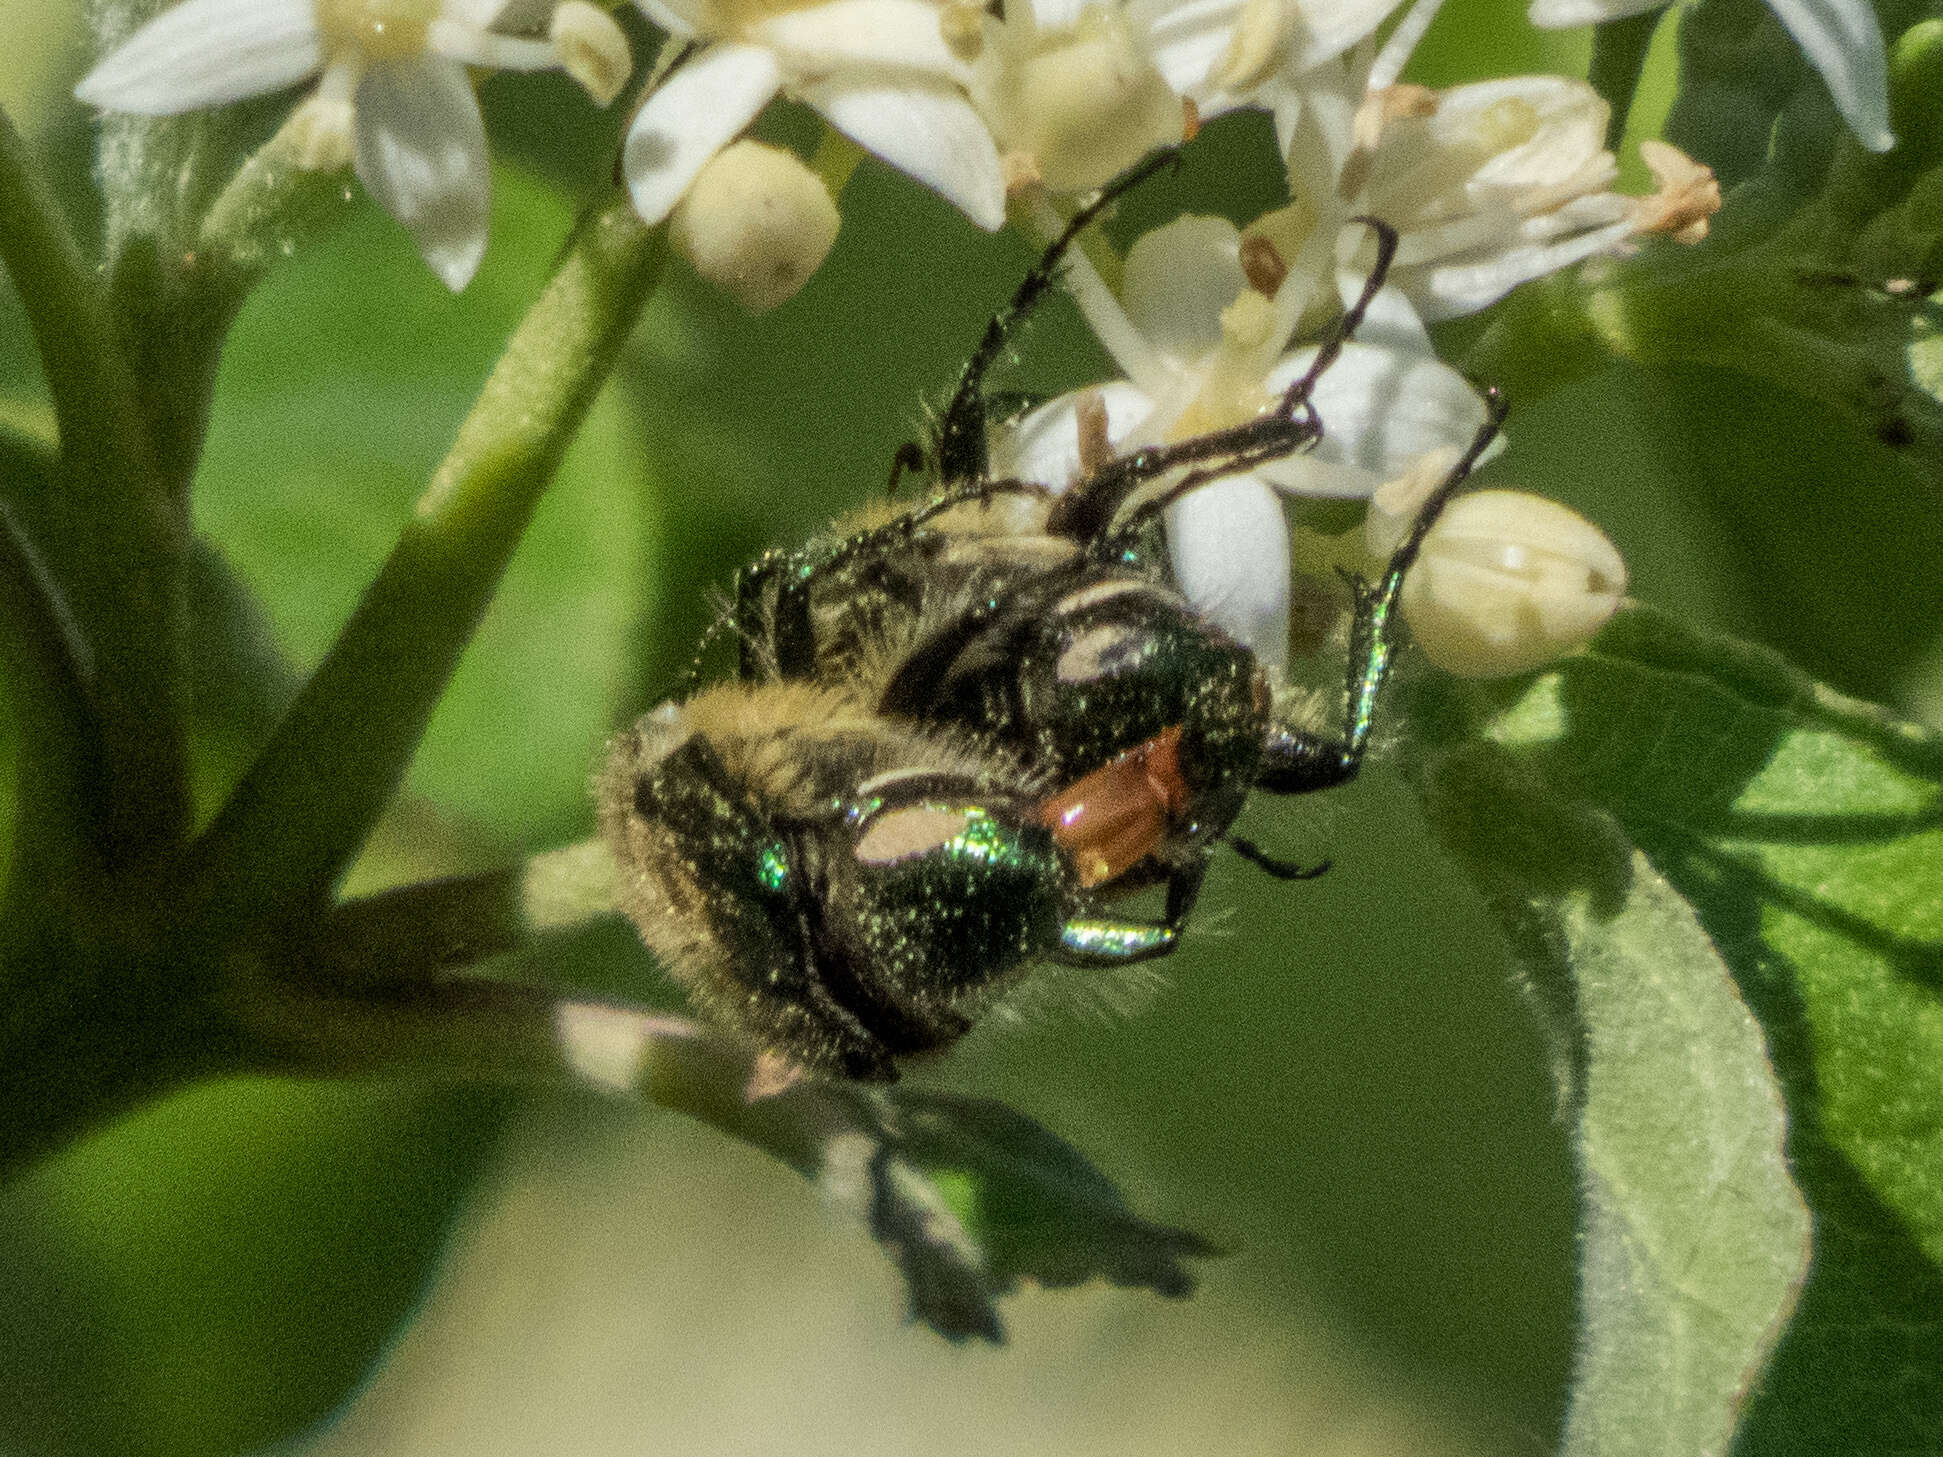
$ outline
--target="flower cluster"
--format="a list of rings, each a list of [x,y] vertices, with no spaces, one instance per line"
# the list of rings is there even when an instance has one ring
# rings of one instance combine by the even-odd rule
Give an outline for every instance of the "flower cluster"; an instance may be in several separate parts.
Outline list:
[[[485,251],[490,177],[485,132],[468,67],[518,71],[565,70],[601,105],[617,96],[633,69],[626,39],[610,14],[585,0],[535,5],[519,0],[186,0],[156,17],[103,59],[76,88],[79,99],[107,109],[166,116],[279,90],[314,77],[317,83],[291,115],[284,132],[299,167],[331,171],[350,163],[368,192],[411,232],[427,264],[454,290],[469,282]]]
[[[756,310],[787,300],[823,260],[839,228],[827,172],[742,135],[778,95],[809,105],[842,135],[950,201],[977,227],[1058,232],[1080,195],[1221,112],[1252,107],[1271,114],[1289,201],[1244,226],[1185,216],[1135,242],[1116,291],[1081,257],[1067,279],[1123,377],[1048,404],[998,433],[992,454],[1003,470],[1061,488],[1092,458],[1233,426],[1267,409],[1314,358],[1313,344],[1375,268],[1375,218],[1399,235],[1394,262],[1359,334],[1323,376],[1310,403],[1324,428],[1316,450],[1224,479],[1174,502],[1166,520],[1176,571],[1190,598],[1273,665],[1287,653],[1292,555],[1280,495],[1390,498],[1462,447],[1485,416],[1478,393],[1435,355],[1425,324],[1485,308],[1517,285],[1657,233],[1696,242],[1721,198],[1710,172],[1661,142],[1644,151],[1658,189],[1646,198],[1617,193],[1606,102],[1580,79],[1525,75],[1434,91],[1399,79],[1439,0],[1248,0],[1009,0],[1001,11],[973,0],[637,0],[668,40],[623,145],[623,171],[635,205],[703,274]],[[304,168],[353,166],[368,191],[412,233],[428,263],[455,289],[469,280],[485,248],[488,169],[471,69],[566,70],[604,105],[632,73],[630,46],[612,15],[587,0],[183,0],[128,38],[83,80],[78,95],[103,107],[161,115],[316,80],[284,128],[289,151]],[[1582,639],[1623,592],[1623,568],[1597,533],[1500,503],[1450,524],[1423,559],[1471,562],[1404,598],[1405,613],[1438,613],[1440,641],[1456,641],[1466,582],[1486,615],[1538,624],[1498,656],[1475,643],[1446,655],[1472,672],[1526,667],[1531,643]],[[1881,34],[1860,0],[1773,0],[1866,146],[1888,145]],[[1640,8],[1635,0],[1534,0],[1538,24],[1585,23]]]

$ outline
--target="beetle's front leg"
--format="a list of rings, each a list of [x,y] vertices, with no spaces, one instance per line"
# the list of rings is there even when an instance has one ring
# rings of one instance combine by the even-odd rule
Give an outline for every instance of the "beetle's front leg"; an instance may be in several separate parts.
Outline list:
[[[1076,918],[1066,921],[1053,959],[1066,965],[1099,969],[1131,965],[1171,955],[1179,947],[1184,926],[1199,895],[1206,873],[1205,860],[1198,858],[1189,865],[1177,867],[1168,875],[1165,913],[1161,922],[1099,918]]]

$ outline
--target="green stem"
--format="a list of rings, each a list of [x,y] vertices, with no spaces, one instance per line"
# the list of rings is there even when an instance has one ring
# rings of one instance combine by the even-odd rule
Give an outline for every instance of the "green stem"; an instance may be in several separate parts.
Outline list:
[[[555,469],[652,290],[664,255],[663,233],[645,228],[623,196],[586,215],[554,278],[520,324],[382,570],[261,755],[189,857],[190,901],[215,916],[217,930],[302,915],[324,902],[391,797],[452,672]]]
[[[614,864],[603,840],[594,839],[532,857],[522,864],[476,874],[403,886],[335,907],[322,930],[314,954],[321,979],[343,986],[407,981],[526,946],[544,935],[568,931],[613,913]]]
[[[107,812],[99,824],[102,859],[114,864],[150,862],[178,844],[189,814],[179,654],[181,607],[177,570],[187,532],[160,487],[140,390],[127,364],[107,302],[60,215],[57,203],[33,171],[23,140],[0,111],[0,256],[13,278],[36,339],[55,410],[62,459],[61,537],[47,554],[70,590],[77,619],[93,651]],[[34,502],[27,519],[46,520],[45,503]]]
[[[343,172],[308,170],[295,165],[299,138],[288,123],[247,159],[214,202],[199,228],[197,250],[213,266],[231,274],[226,284],[240,295],[253,284],[263,271],[346,209],[349,199]]]
[[[0,258],[11,275],[36,342],[54,408],[63,452],[80,473],[128,485],[117,461],[147,458],[148,444],[140,429],[139,393],[125,363],[95,272],[84,260],[62,216],[59,204],[37,175],[23,140],[0,108]]]
[[[314,1076],[407,1076],[503,1086],[567,1089],[630,1097],[690,1115],[763,1149],[808,1177],[818,1172],[831,1137],[846,1130],[878,1134],[870,1093],[854,1086],[805,1079],[753,1098],[764,1072],[758,1055],[691,1022],[615,1003],[564,995],[520,984],[475,978],[326,990],[291,984],[256,989],[235,1011],[266,1072]]]
[[[1611,107],[1605,142],[1608,149],[1616,149],[1621,141],[1655,33],[1666,13],[1663,7],[1596,26],[1588,80]]]

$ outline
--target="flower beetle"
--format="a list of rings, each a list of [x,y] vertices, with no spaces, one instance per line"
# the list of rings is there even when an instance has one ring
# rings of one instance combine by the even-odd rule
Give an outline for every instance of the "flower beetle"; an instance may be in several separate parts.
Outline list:
[[[897,1057],[950,1045],[1034,959],[1113,967],[1165,955],[1177,947],[1212,854],[1255,789],[1297,795],[1341,784],[1358,773],[1394,650],[1394,613],[1403,578],[1439,512],[1497,433],[1497,403],[1373,586],[1356,581],[1341,722],[1319,733],[1280,713],[1274,685],[1256,657],[1173,590],[1157,525],[1168,504],[1210,482],[1313,445],[1322,432],[1309,398],[1380,288],[1397,240],[1378,223],[1378,262],[1363,290],[1274,408],[1243,424],[1109,459],[1063,492],[987,473],[984,377],[1014,326],[1053,284],[1060,259],[1088,222],[1151,164],[1080,212],[989,325],[923,458],[938,484],[932,499],[903,510],[886,507],[822,541],[766,556],[741,572],[728,625],[739,641],[738,682],[662,707],[616,741],[600,783],[603,823],[622,867],[622,900],[651,946],[712,1012],[798,1066],[860,1078],[892,1078]],[[1150,885],[1165,887],[1158,921],[1109,915],[1109,900]],[[1239,852],[1285,879],[1312,874],[1235,840]]]

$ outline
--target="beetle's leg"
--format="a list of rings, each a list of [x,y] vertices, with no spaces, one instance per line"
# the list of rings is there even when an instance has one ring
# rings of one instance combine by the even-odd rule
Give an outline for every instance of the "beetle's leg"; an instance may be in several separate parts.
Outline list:
[[[886,495],[891,498],[895,497],[905,474],[922,470],[927,462],[924,451],[916,442],[906,441],[898,447],[892,458]]]
[[[1119,538],[1132,532],[1178,498],[1201,486],[1296,452],[1320,439],[1324,429],[1310,402],[1317,382],[1343,351],[1386,281],[1400,240],[1393,226],[1371,217],[1359,217],[1377,236],[1376,257],[1359,293],[1326,334],[1307,370],[1287,387],[1274,409],[1251,421],[1170,444],[1144,448],[1110,462],[1080,480],[1062,496],[1047,527],[1047,532],[1101,545],[1108,555]],[[1151,500],[1144,500],[1124,522],[1119,516],[1139,489],[1182,466],[1204,465]]]
[[[1050,956],[1059,963],[1075,967],[1106,968],[1136,964],[1170,955],[1178,949],[1184,927],[1198,897],[1207,871],[1205,859],[1197,856],[1191,863],[1173,868],[1168,877],[1164,918],[1158,922],[1093,918],[1073,918],[1062,929],[1059,947]]]
[[[779,677],[786,679],[806,677],[814,670],[814,640],[811,627],[808,583],[799,554],[771,551],[737,571],[732,624],[739,638],[738,678],[745,683]]]
[[[1376,586],[1352,576],[1349,583],[1354,597],[1341,726],[1335,735],[1319,734],[1282,723],[1271,726],[1256,787],[1273,793],[1298,794],[1329,788],[1354,778],[1359,771],[1373,725],[1376,704],[1394,661],[1397,604],[1405,575],[1416,560],[1424,540],[1454,494],[1497,435],[1506,412],[1503,399],[1493,390],[1487,395],[1487,417],[1462,456],[1422,506],[1402,544],[1395,550]]]
[[[1078,236],[1120,197],[1162,168],[1178,163],[1179,149],[1170,147],[1108,183],[1090,203],[1078,211],[1021,282],[1009,302],[990,319],[978,346],[966,363],[936,432],[933,449],[938,482],[945,484],[982,480],[989,474],[984,379],[1001,354],[1009,337],[1057,281],[1059,264]]]
[[[1331,862],[1325,859],[1313,865],[1305,866],[1273,855],[1265,851],[1252,840],[1238,836],[1230,836],[1226,843],[1245,859],[1274,878],[1287,881],[1297,881],[1318,878],[1331,868]]]

